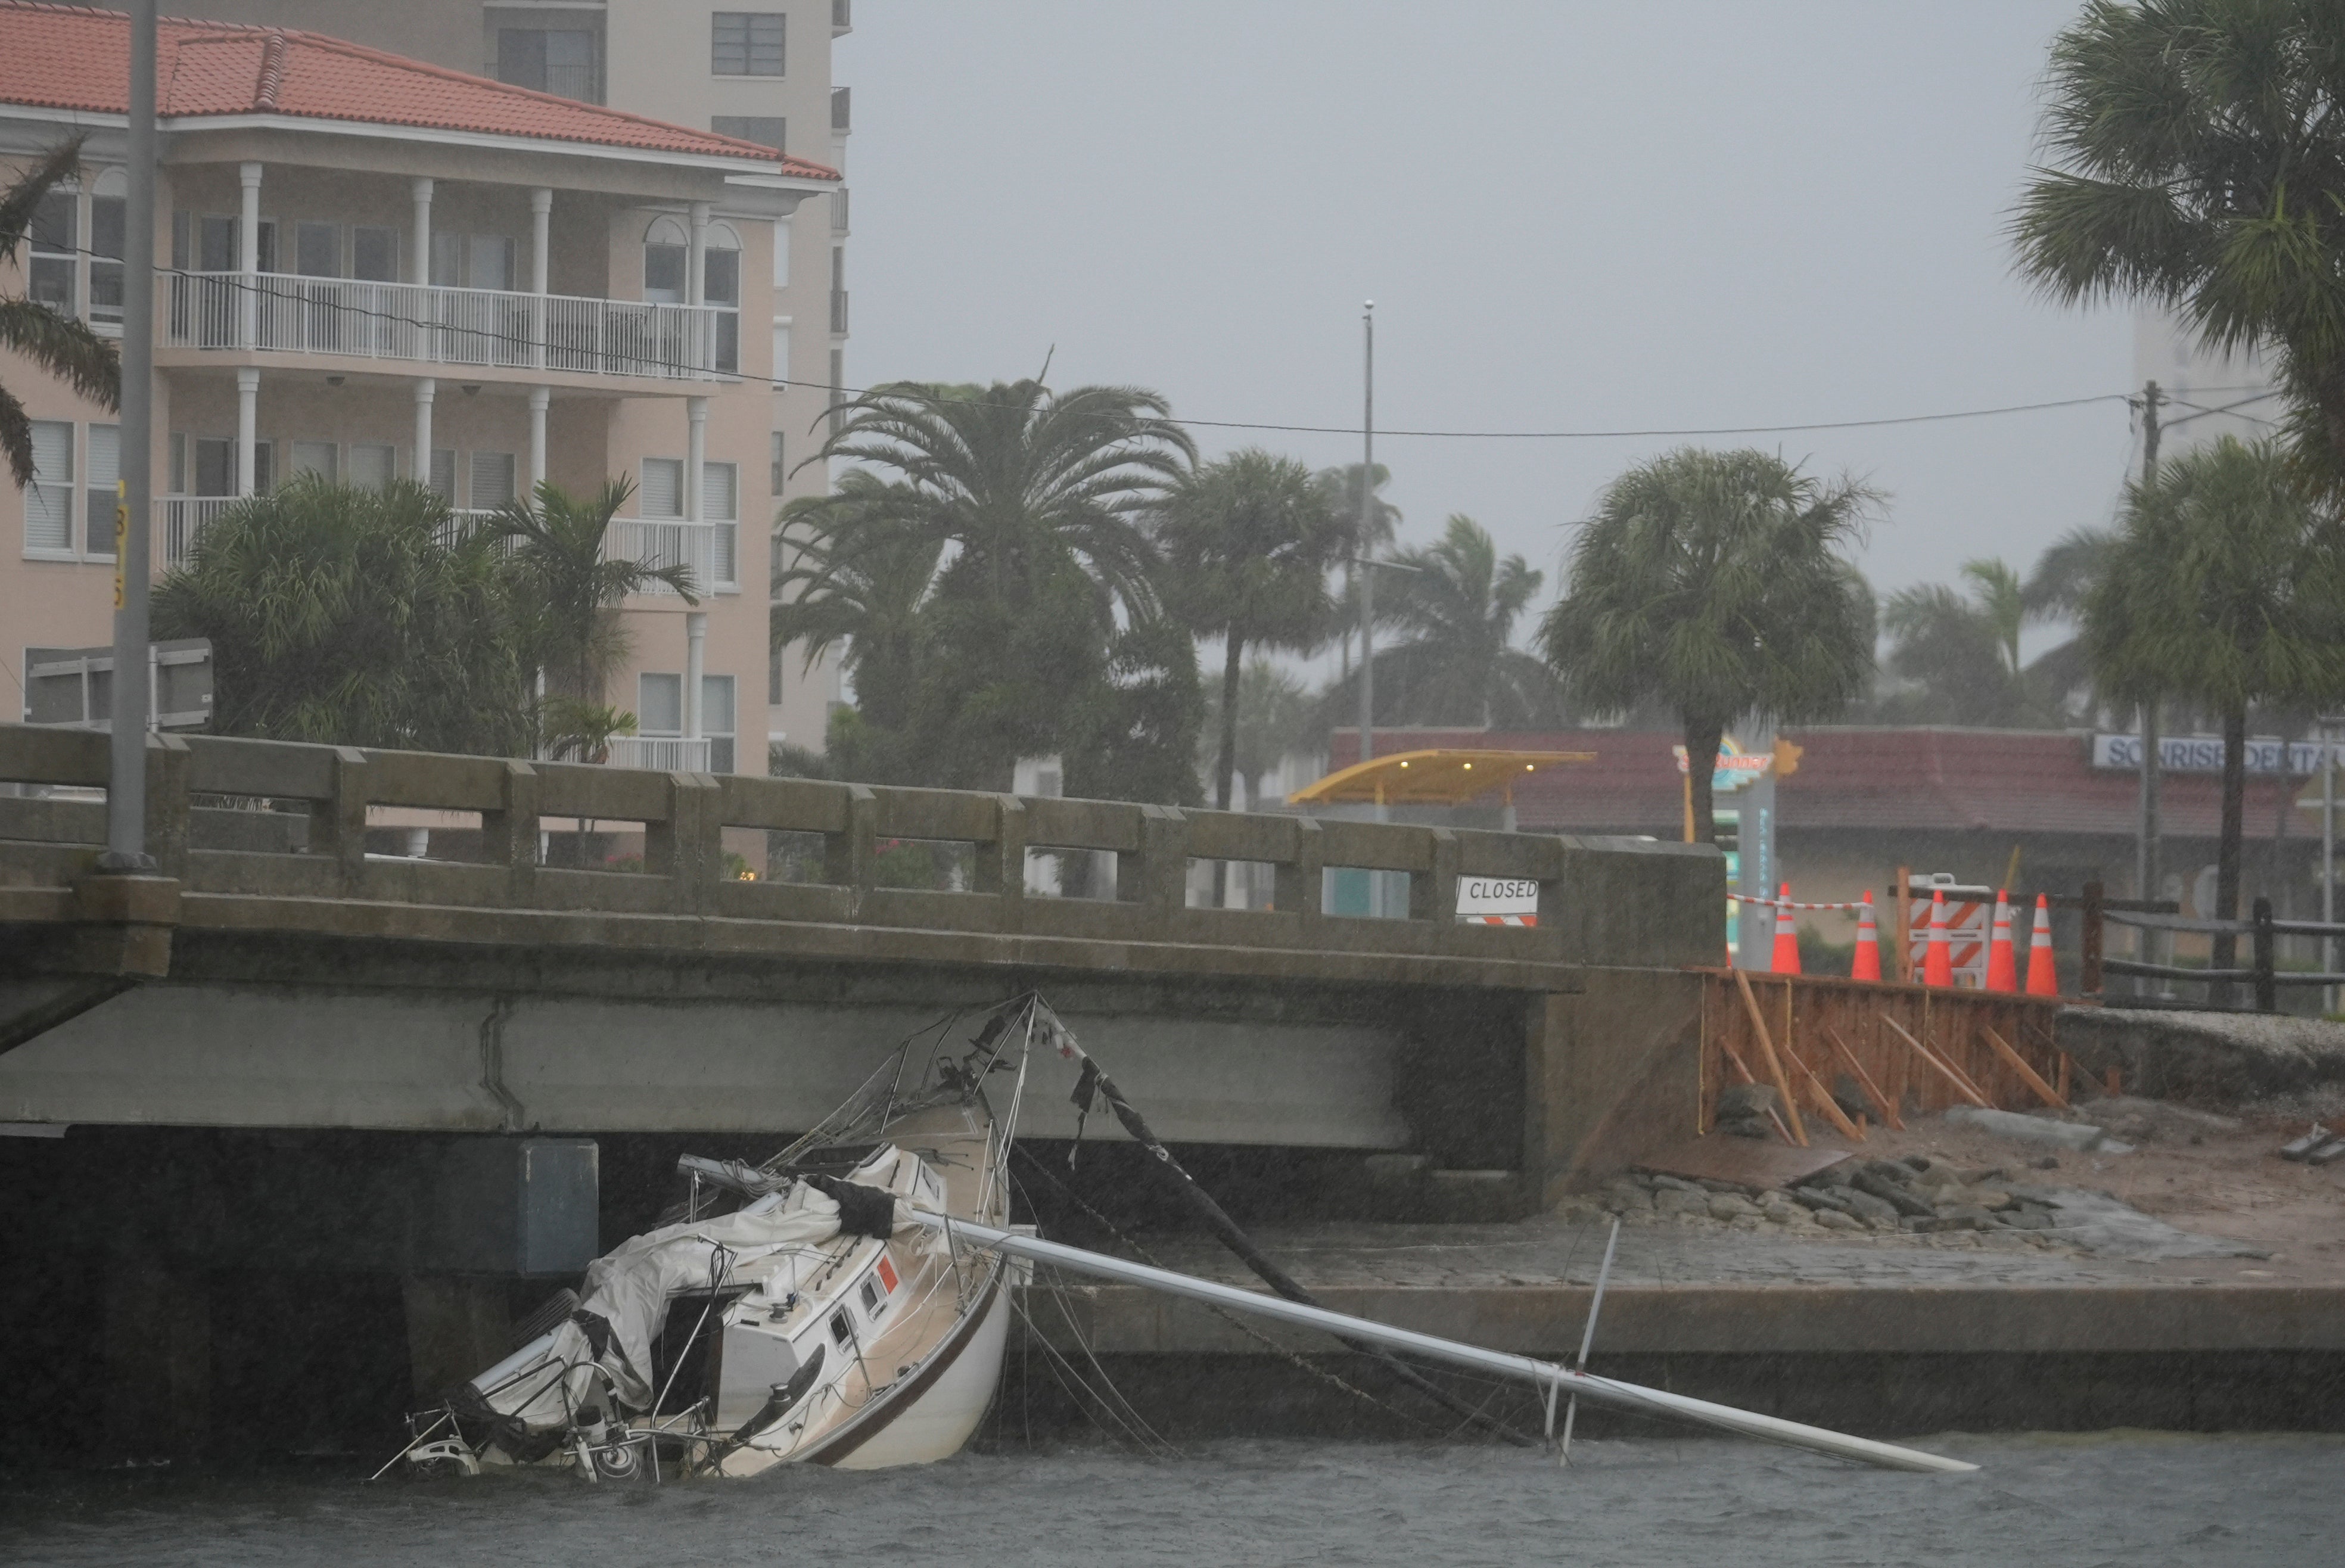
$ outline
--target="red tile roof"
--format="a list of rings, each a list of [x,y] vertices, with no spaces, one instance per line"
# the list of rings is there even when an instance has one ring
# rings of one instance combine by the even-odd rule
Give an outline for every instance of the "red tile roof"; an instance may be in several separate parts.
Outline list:
[[[2130,837],[2136,830],[2138,786],[2135,774],[2090,767],[2087,737],[2076,733],[1944,728],[1819,728],[1784,732],[1805,749],[1797,773],[1778,784],[1782,829],[2077,834]],[[1597,761],[1548,770],[1515,786],[1518,823],[1526,830],[1572,833],[1646,833],[1674,837],[1682,831],[1682,789],[1672,750],[1681,738],[1671,733],[1605,729],[1503,733],[1473,730],[1377,730],[1376,754],[1443,746],[1597,752]],[[2215,838],[2219,826],[2219,776],[2168,772],[2160,792],[2164,830],[2168,836]],[[2249,836],[2268,837],[2283,796],[2302,791],[2302,782],[2250,774],[2245,801]],[[1357,732],[1341,729],[1330,735],[1330,771],[1356,760]],[[2319,830],[2310,814],[2291,813],[2290,835]]]
[[[777,172],[813,178],[838,178],[835,170],[762,146],[501,83],[308,32],[174,19],[158,27],[157,114],[167,119],[258,114],[525,138],[693,156],[749,159],[777,166]],[[123,114],[127,106],[128,19],[121,13],[21,0],[0,0],[0,102],[88,113]]]

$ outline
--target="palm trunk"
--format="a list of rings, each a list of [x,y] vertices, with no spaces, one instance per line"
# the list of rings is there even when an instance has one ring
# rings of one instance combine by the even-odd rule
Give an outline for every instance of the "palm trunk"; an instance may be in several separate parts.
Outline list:
[[[1220,723],[1219,752],[1216,771],[1216,808],[1225,812],[1231,808],[1235,760],[1238,702],[1244,642],[1242,633],[1233,626],[1226,637]],[[1216,859],[1213,876],[1213,907],[1222,908],[1225,904],[1228,862]]]
[[[2246,704],[2238,703],[2223,716],[2224,759],[2217,871],[2217,918],[2228,921],[2238,918],[2241,850],[2244,826],[2245,746]],[[2214,938],[2211,967],[2221,969],[2232,967],[2237,958],[2237,936],[2226,932]],[[2208,998],[2217,1005],[2228,1006],[2234,988],[2229,981],[2210,982]]]
[[[1684,739],[1687,754],[1695,844],[1714,845],[1716,837],[1712,779],[1723,734],[1723,722],[1686,719]]]

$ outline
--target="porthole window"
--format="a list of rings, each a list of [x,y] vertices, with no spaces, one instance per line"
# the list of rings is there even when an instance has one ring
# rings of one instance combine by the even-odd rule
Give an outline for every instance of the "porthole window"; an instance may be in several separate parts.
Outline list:
[[[868,1318],[876,1318],[883,1308],[883,1297],[876,1282],[868,1276],[862,1282],[859,1292],[865,1313]]]
[[[829,1323],[829,1331],[835,1341],[843,1346],[848,1344],[852,1335],[851,1323],[848,1313],[842,1310],[833,1314]]]

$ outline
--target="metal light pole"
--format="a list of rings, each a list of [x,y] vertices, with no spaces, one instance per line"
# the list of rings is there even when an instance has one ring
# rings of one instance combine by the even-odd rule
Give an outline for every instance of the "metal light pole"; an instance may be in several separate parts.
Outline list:
[[[2322,743],[2322,809],[2321,919],[2324,924],[2335,922],[2334,872],[2336,811],[2336,720],[2325,715],[2319,725]],[[2337,973],[2338,948],[2334,935],[2322,937],[2322,966],[2325,973]],[[2339,1009],[2339,987],[2333,983],[2325,988],[2324,1012],[2334,1013]]]
[[[126,205],[118,493],[116,519],[116,581],[107,848],[98,862],[99,870],[118,874],[151,871],[155,865],[146,847],[145,754],[150,712],[149,619],[155,214],[157,40],[157,0],[129,0],[129,79],[127,140],[127,195]]]
[[[1373,488],[1373,409],[1374,363],[1373,300],[1364,307],[1364,446],[1359,520],[1361,553],[1364,561],[1372,550]],[[1364,565],[1360,576],[1361,663],[1359,693],[1359,761],[1364,763],[1373,758],[1373,564]]]

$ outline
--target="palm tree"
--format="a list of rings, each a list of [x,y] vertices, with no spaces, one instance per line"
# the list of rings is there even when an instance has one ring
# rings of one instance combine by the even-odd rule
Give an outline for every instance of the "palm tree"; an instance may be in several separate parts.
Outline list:
[[[2033,622],[2059,622],[2073,625],[2080,623],[2086,594],[2106,569],[2116,534],[2108,528],[2077,528],[2062,535],[2044,551],[2022,588],[2022,602],[2026,618]],[[2091,672],[2082,636],[2072,636],[2038,655],[2028,668],[2038,693],[2064,712],[2072,694],[2090,684]]]
[[[1776,722],[1826,718],[1861,693],[1873,672],[1874,629],[1871,593],[1845,551],[1855,543],[1884,498],[1853,478],[1826,485],[1771,454],[1747,449],[1724,452],[1687,448],[1648,460],[1611,481],[1570,546],[1567,592],[1544,620],[1541,650],[1577,705],[1612,713],[1651,701],[1678,713],[1689,758],[1697,842],[1714,838],[1710,767],[1727,725],[1743,715]]]
[[[1919,585],[1893,593],[1882,608],[1881,622],[1893,641],[1887,666],[1893,674],[1920,683],[1941,710],[1964,725],[2020,724],[2030,716],[2031,694],[2020,661],[2019,636],[2026,616],[2023,585],[2016,573],[2001,560],[1973,560],[1960,568],[1969,591],[1966,595],[1945,584]]]
[[[529,620],[494,541],[484,531],[458,529],[439,496],[408,481],[381,491],[334,485],[307,474],[228,508],[201,531],[188,561],[157,582],[152,607],[156,636],[210,639],[216,683],[213,725],[225,733],[354,745],[525,755],[530,737]]]
[[[1499,560],[1492,537],[1469,517],[1450,516],[1441,541],[1429,547],[1402,551],[1391,560],[1406,570],[1388,576],[1387,597],[1378,605],[1377,623],[1401,632],[1406,640],[1376,652],[1375,675],[1380,723],[1455,724],[1518,730],[1551,727],[1567,722],[1566,705],[1555,676],[1537,656],[1511,645],[1515,627],[1545,578],[1518,553]],[[1347,679],[1329,695],[1340,703],[1355,684]]]
[[[2251,703],[2327,703],[2345,696],[2345,522],[2310,503],[2277,444],[2226,439],[2163,465],[2150,484],[2129,488],[2119,537],[2085,604],[2085,636],[2097,683],[2113,698],[2140,702],[2164,693],[2203,703],[2221,717],[2224,757],[2217,899],[2218,918],[2238,919],[2247,716]],[[2235,955],[2234,937],[2218,936],[2214,967],[2229,967]]]
[[[493,541],[510,541],[510,561],[522,602],[531,619],[537,667],[548,676],[547,740],[558,756],[580,750],[613,733],[602,714],[604,681],[626,656],[629,642],[614,612],[624,600],[657,583],[673,590],[688,603],[698,603],[693,570],[683,562],[658,564],[607,555],[605,541],[611,522],[634,490],[624,476],[608,481],[592,497],[576,497],[549,481],[539,483],[533,497],[509,501],[479,531]]]
[[[18,354],[61,380],[82,398],[112,410],[120,405],[120,367],[117,345],[94,332],[86,324],[25,296],[0,295],[0,349]],[[25,241],[43,201],[62,182],[76,174],[83,138],[76,137],[46,153],[0,194],[0,258],[14,258]],[[0,384],[0,444],[18,489],[32,484],[36,477],[30,419],[21,400]]]
[[[1153,606],[1153,557],[1140,521],[1183,475],[1196,452],[1160,395],[1135,388],[1088,386],[1058,395],[1036,380],[983,388],[942,389],[908,381],[879,386],[842,405],[833,434],[808,462],[841,457],[898,476],[885,490],[816,499],[799,517],[812,521],[835,511],[854,519],[839,528],[887,522],[958,550],[960,567],[1000,603],[1020,603],[1064,569],[1079,572],[1097,585],[1103,625],[1116,602],[1143,612]]]
[[[829,496],[799,498],[784,508],[779,541],[790,556],[787,566],[777,550],[769,630],[776,649],[800,646],[803,668],[808,670],[827,652],[844,645],[843,663],[862,704],[878,706],[873,716],[892,723],[901,719],[888,705],[900,699],[916,675],[919,616],[938,576],[945,541],[899,521],[910,508],[898,489],[863,470],[844,474],[838,491]]]
[[[1352,640],[1360,621],[1360,599],[1356,561],[1373,558],[1392,545],[1403,519],[1400,510],[1385,500],[1381,493],[1391,479],[1386,464],[1364,465],[1356,463],[1323,468],[1315,477],[1345,536],[1339,615],[1342,675],[1348,682],[1352,666]],[[1364,512],[1363,483],[1367,491]]]
[[[1325,579],[1346,538],[1310,470],[1301,462],[1250,447],[1198,469],[1169,497],[1156,522],[1156,538],[1166,561],[1174,611],[1195,634],[1223,641],[1223,669],[1220,698],[1220,740],[1214,773],[1216,805],[1229,810],[1237,757],[1238,696],[1244,653],[1249,649],[1281,648],[1304,653],[1324,643],[1333,606]]]
[[[2042,138],[2055,167],[2035,171],[2012,224],[2022,271],[2063,303],[2094,303],[2123,297],[2174,309],[2212,348],[2271,349],[2289,403],[2296,454],[2326,486],[2345,485],[2345,15],[2332,0],[2094,0],[2054,44]]]
[[[1265,657],[1249,657],[1240,677],[1235,707],[1234,748],[1236,774],[1248,782],[1251,801],[1260,780],[1312,731],[1315,720],[1315,704],[1303,681]],[[1221,704],[1217,693],[1207,704],[1208,731],[1217,749],[1222,733]],[[1209,770],[1218,763],[1218,750],[1198,758],[1199,767]]]

